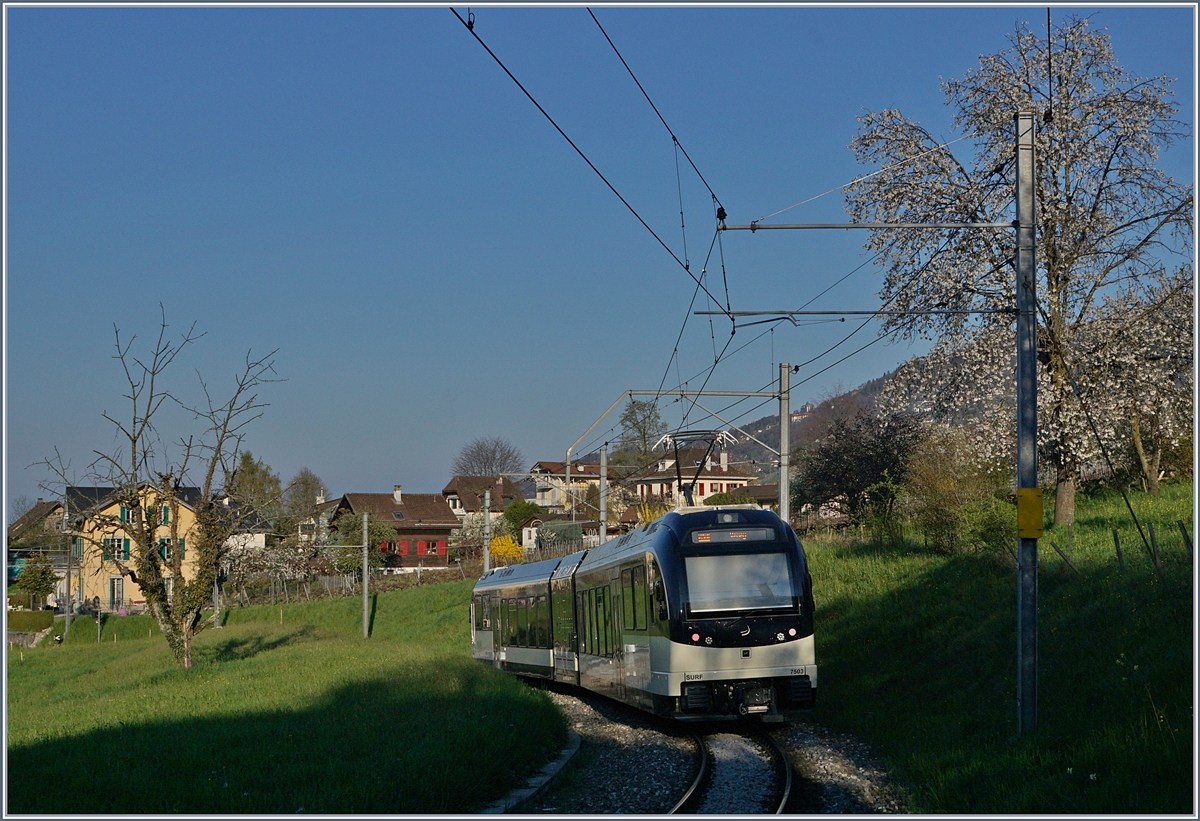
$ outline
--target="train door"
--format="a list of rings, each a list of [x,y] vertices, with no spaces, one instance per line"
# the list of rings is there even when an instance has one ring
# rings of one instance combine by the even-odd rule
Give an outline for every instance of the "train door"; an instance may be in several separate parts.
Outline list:
[[[609,582],[610,596],[611,628],[612,632],[610,639],[613,656],[613,678],[615,690],[615,697],[619,700],[624,700],[626,695],[625,689],[624,655],[624,636],[623,613],[621,594],[619,575],[616,580]]]
[[[576,619],[575,614],[573,577],[569,576],[551,579],[551,625],[555,680],[575,685],[579,685],[579,673]]]

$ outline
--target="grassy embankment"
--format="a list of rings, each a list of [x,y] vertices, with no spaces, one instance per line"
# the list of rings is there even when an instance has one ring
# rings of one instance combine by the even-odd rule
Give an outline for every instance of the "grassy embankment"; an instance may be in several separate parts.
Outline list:
[[[351,598],[288,605],[278,606],[229,610],[224,629],[206,631],[197,640],[195,668],[179,670],[149,617],[107,618],[98,645],[94,619],[74,619],[68,640],[59,648],[49,644],[8,658],[8,810],[13,813],[88,814],[175,813],[407,813],[476,812],[556,755],[565,741],[565,724],[545,696],[470,659],[467,608],[471,580],[376,595],[371,639],[361,638],[361,599]]]
[[[882,548],[833,539],[807,541],[817,600],[817,647],[822,679],[816,721],[867,737],[880,748],[892,770],[910,787],[914,810],[941,813],[1194,813],[1193,700],[1194,567],[1175,522],[1182,519],[1192,534],[1192,483],[1165,486],[1158,500],[1139,493],[1131,498],[1140,520],[1155,526],[1165,577],[1161,582],[1119,495],[1111,491],[1080,497],[1069,558],[1080,573],[1073,572],[1050,545],[1051,539],[1066,551],[1066,528],[1048,529],[1039,546],[1039,659],[1038,720],[1035,732],[1016,737],[1016,573],[1008,555],[938,556],[912,542],[902,548]],[[1119,528],[1125,570],[1118,567],[1111,529]]]
[[[202,635],[195,670],[177,671],[149,618],[108,619],[97,646],[94,620],[78,620],[66,646],[25,652],[25,663],[9,660],[9,810],[13,812],[436,812],[477,810],[551,755],[561,739],[562,726],[543,696],[468,659],[465,617],[469,581],[379,595],[373,638],[362,641],[359,598],[283,606],[283,625],[277,607],[234,609],[227,628]],[[1192,813],[1193,569],[1173,521],[1183,519],[1191,533],[1192,485],[1165,486],[1162,498],[1135,497],[1135,510],[1157,529],[1167,583],[1160,583],[1117,494],[1082,497],[1070,555],[1078,575],[1049,547],[1050,539],[1066,549],[1066,533],[1050,529],[1041,543],[1039,722],[1035,732],[1016,738],[1016,582],[1011,560],[1000,555],[938,556],[918,546],[875,548],[844,539],[807,542],[815,583],[821,687],[816,720],[874,741],[910,792],[914,810],[944,813]],[[1125,568],[1118,569],[1110,528],[1120,528]]]

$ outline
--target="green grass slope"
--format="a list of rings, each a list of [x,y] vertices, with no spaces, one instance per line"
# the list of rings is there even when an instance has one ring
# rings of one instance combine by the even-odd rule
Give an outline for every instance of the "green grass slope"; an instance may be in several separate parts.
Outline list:
[[[545,695],[470,659],[467,608],[471,581],[415,588],[371,597],[372,638],[361,637],[361,599],[345,599],[288,605],[271,607],[229,610],[222,630],[208,630],[197,639],[195,668],[178,670],[149,619],[106,619],[97,645],[93,619],[75,620],[68,642],[10,657],[8,671],[8,812],[96,814],[165,813],[437,813],[478,811],[543,765],[565,742],[565,724]]]
[[[1194,813],[1193,708],[1194,568],[1174,521],[1181,518],[1191,533],[1192,484],[1165,486],[1162,499],[1140,496],[1133,502],[1141,520],[1155,524],[1166,581],[1160,581],[1118,494],[1105,493],[1081,499],[1069,557],[1080,573],[1074,573],[1050,546],[1051,539],[1066,551],[1066,529],[1048,530],[1039,550],[1039,655],[1038,722],[1034,732],[1016,737],[1016,574],[1011,558],[990,555],[938,556],[913,545],[880,549],[850,542],[814,541],[806,544],[813,574],[821,684],[816,719],[833,727],[862,734],[878,744],[892,768],[909,786],[915,810],[943,813]],[[1120,529],[1125,570],[1118,568],[1111,529]]]

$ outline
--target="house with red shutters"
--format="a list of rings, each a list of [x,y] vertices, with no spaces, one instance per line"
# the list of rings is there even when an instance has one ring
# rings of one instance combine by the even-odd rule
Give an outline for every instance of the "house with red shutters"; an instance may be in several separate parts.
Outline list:
[[[390,524],[396,531],[395,540],[378,546],[379,551],[394,556],[389,564],[405,567],[439,567],[448,565],[447,546],[452,535],[461,527],[459,519],[441,494],[425,494],[403,493],[400,485],[395,485],[392,493],[347,493],[340,498],[333,513],[333,519],[347,513],[359,516],[365,512],[374,520]]]
[[[661,499],[668,505],[682,504],[683,495],[680,491],[680,484],[694,484],[693,503],[699,505],[712,495],[740,490],[757,482],[757,476],[738,465],[730,465],[727,451],[722,450],[717,454],[707,453],[704,448],[687,448],[663,453],[658,461],[628,478],[625,484],[632,485],[638,500]]]

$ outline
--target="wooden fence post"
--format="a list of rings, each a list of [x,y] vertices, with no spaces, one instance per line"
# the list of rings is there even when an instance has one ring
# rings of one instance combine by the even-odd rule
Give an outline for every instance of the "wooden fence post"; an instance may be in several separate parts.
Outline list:
[[[1162,568],[1154,527],[1152,523],[1147,523],[1151,543],[1153,560],[1156,571],[1160,579],[1165,581],[1165,577]]]
[[[1078,569],[1070,560],[1067,556],[1053,540],[1049,540],[1051,545],[1069,567],[1074,571],[1076,575],[1082,575]]]
[[[1177,525],[1181,533],[1190,560],[1193,559],[1193,545],[1192,540],[1182,520],[1177,520]]]

